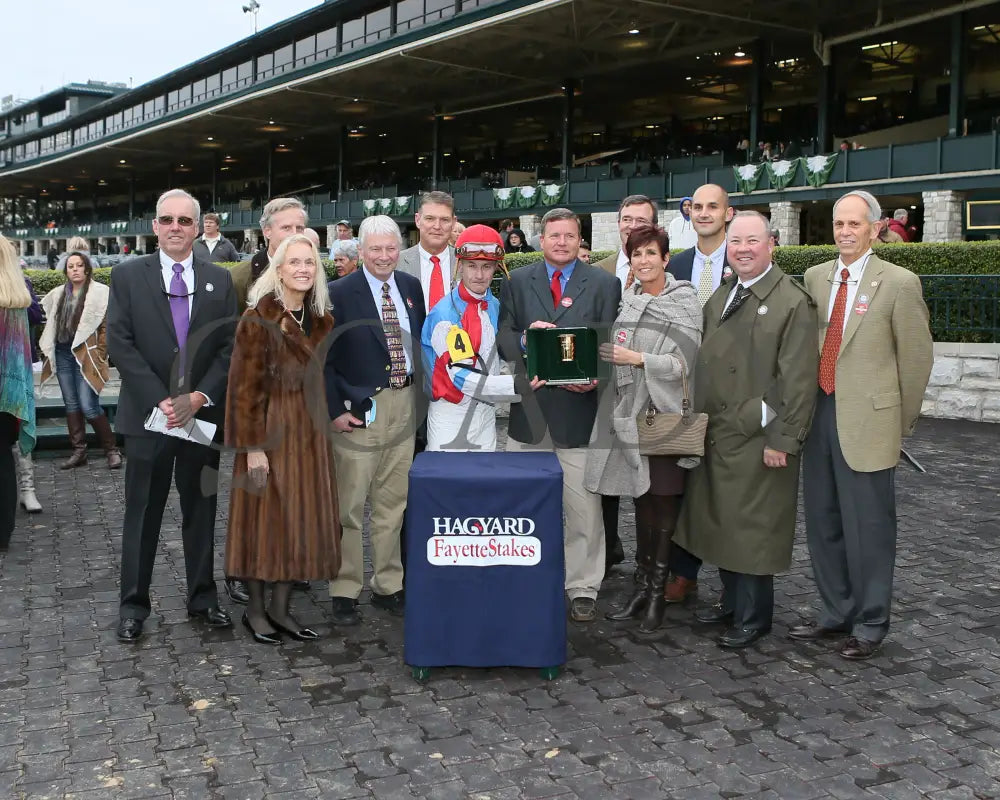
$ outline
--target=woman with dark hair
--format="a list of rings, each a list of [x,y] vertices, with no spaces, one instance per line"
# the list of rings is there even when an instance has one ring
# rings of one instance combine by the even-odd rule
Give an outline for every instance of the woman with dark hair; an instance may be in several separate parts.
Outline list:
[[[639,454],[637,416],[651,405],[657,412],[681,413],[684,381],[689,378],[701,342],[702,314],[697,292],[690,282],[674,280],[667,271],[669,238],[662,228],[646,225],[632,229],[624,248],[630,260],[629,279],[621,301],[619,314],[612,327],[613,342],[600,345],[600,358],[615,365],[616,400],[611,415],[611,446],[588,449],[585,488],[602,495],[635,497],[636,523],[636,590],[623,608],[607,617],[616,621],[641,617],[640,630],[650,633],[660,626],[665,608],[664,589],[668,578],[670,546],[685,485],[686,471],[673,456],[645,456]]]
[[[522,253],[535,252],[533,248],[529,245],[525,236],[522,230],[517,228],[513,228],[508,235],[505,249],[506,253]]]
[[[88,254],[76,250],[68,255],[63,268],[67,282],[50,291],[41,301],[47,320],[39,343],[44,357],[42,384],[55,372],[63,398],[72,453],[59,467],[67,470],[87,463],[86,422],[90,422],[106,455],[109,469],[119,469],[122,461],[110,424],[99,403],[99,395],[109,378],[105,339],[109,288],[92,279],[93,267]]]
[[[13,245],[0,234],[0,552],[6,551],[15,525],[17,502],[17,482],[11,445],[16,444],[22,454],[30,454],[35,445],[35,410],[30,340],[27,310],[31,305],[31,296],[25,284]]]

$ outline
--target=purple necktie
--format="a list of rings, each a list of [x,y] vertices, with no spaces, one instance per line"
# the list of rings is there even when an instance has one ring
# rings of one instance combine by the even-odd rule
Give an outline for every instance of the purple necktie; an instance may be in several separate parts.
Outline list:
[[[179,374],[183,374],[183,367],[184,363],[183,354],[189,329],[189,310],[188,289],[181,276],[184,269],[183,264],[175,263],[172,267],[174,274],[171,280],[169,292],[170,296],[169,301],[173,322],[181,356],[179,370]]]

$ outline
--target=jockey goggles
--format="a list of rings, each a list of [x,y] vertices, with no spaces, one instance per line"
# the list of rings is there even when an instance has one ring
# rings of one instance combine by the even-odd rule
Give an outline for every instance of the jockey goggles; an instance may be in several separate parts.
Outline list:
[[[492,243],[485,243],[467,242],[456,248],[456,255],[459,259],[480,260],[502,261],[505,254],[504,248],[498,244]]]

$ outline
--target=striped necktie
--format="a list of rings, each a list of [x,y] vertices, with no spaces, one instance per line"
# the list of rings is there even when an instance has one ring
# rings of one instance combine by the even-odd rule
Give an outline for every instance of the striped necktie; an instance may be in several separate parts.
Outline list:
[[[397,388],[404,385],[407,375],[406,362],[401,329],[395,305],[390,294],[390,287],[388,283],[384,283],[382,289],[382,321],[390,358],[390,368],[389,386]]]

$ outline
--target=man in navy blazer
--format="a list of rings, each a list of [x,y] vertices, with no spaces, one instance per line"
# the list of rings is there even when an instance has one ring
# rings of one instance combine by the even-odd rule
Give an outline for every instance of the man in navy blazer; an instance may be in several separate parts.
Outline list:
[[[422,392],[420,337],[426,313],[420,280],[396,269],[403,241],[398,225],[388,216],[367,217],[359,228],[359,250],[364,267],[328,284],[335,323],[325,367],[327,397],[338,476],[338,494],[342,531],[342,563],[338,577],[329,583],[334,624],[355,625],[361,621],[356,605],[363,586],[364,569],[362,533],[366,500],[371,500],[372,603],[398,616],[403,614],[404,602],[400,531],[407,500],[408,472],[413,459],[415,430],[423,418],[427,402]]]

